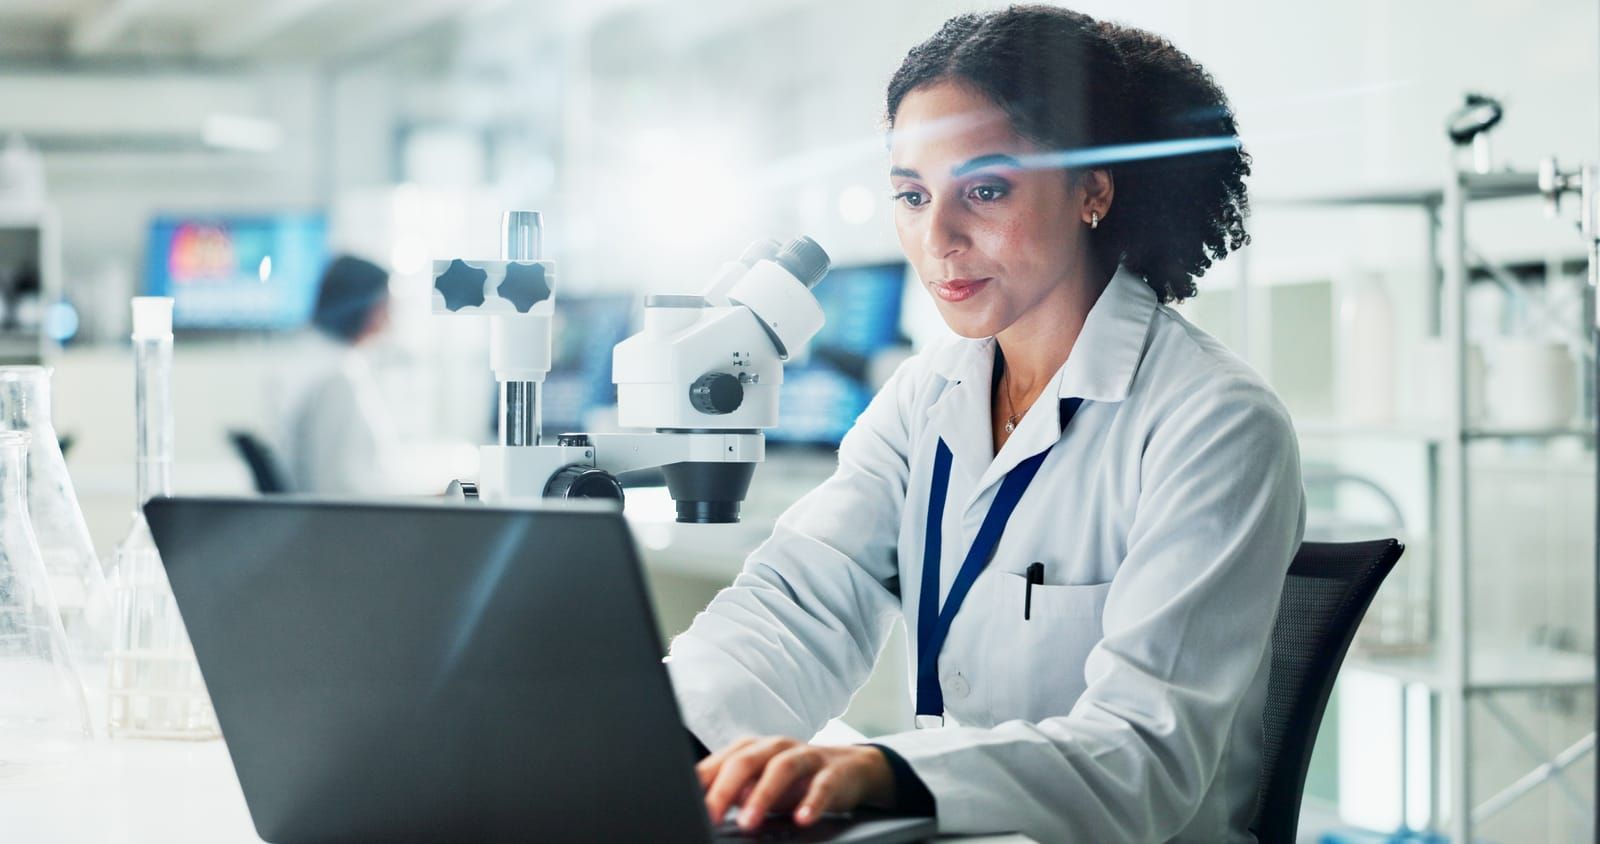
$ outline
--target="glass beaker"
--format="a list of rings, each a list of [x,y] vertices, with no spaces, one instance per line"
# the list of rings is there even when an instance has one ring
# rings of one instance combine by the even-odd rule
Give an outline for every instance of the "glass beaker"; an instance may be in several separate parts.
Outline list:
[[[170,495],[173,457],[171,298],[137,297],[133,299],[137,442],[137,503],[129,531],[116,550],[111,584],[115,595],[115,623],[110,663],[108,732],[112,735],[154,738],[203,739],[219,736],[215,717],[160,558],[140,508],[150,497]]]
[[[41,366],[0,366],[0,429],[28,433],[27,483],[29,516],[74,660],[80,666],[103,661],[110,641],[110,598],[107,583],[90,538],[51,418],[51,369]]]
[[[8,431],[0,432],[0,778],[9,766],[39,762],[62,751],[71,751],[92,735],[85,691],[71,656],[44,564],[29,521],[27,483],[28,434]]]

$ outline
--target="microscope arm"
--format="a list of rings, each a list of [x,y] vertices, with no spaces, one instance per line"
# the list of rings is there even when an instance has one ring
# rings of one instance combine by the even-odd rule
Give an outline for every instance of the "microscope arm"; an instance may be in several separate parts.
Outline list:
[[[485,502],[504,503],[514,500],[546,497],[550,482],[568,467],[598,469],[613,475],[631,471],[685,463],[708,464],[754,464],[764,460],[764,436],[757,432],[635,433],[571,434],[561,436],[559,445],[536,448],[493,446],[482,447],[479,485]]]
[[[764,436],[758,432],[739,433],[733,432],[651,433],[611,433],[586,435],[594,450],[594,465],[614,474],[684,462],[709,463],[719,462],[750,463],[761,462],[764,458]]]

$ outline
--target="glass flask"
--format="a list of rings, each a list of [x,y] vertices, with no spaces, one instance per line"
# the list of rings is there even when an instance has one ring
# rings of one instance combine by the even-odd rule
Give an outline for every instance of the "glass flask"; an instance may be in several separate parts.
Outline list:
[[[44,565],[29,519],[27,486],[28,434],[6,430],[0,433],[0,781],[9,776],[16,767],[47,762],[64,752],[78,749],[93,735],[84,689],[70,653]]]
[[[0,430],[26,432],[29,436],[27,467],[28,506],[30,518],[75,663],[80,667],[103,661],[110,642],[110,594],[100,563],[93,547],[51,418],[51,369],[40,366],[0,366]]]
[[[215,718],[158,552],[141,509],[149,497],[170,495],[173,458],[171,298],[138,296],[133,301],[133,340],[136,372],[135,395],[137,434],[137,501],[129,531],[118,547],[113,561],[112,586],[115,597],[115,616],[110,664],[108,733],[113,736],[188,739],[212,738],[219,734]]]

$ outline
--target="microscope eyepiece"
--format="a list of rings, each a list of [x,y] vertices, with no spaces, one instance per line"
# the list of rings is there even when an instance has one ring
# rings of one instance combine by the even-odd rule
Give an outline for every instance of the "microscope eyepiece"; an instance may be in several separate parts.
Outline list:
[[[748,267],[753,266],[762,259],[772,260],[777,257],[782,248],[782,244],[775,239],[768,238],[751,243],[739,257],[738,262]]]
[[[831,258],[821,246],[807,236],[799,236],[783,247],[774,260],[808,288],[814,287],[826,274],[831,264]]]

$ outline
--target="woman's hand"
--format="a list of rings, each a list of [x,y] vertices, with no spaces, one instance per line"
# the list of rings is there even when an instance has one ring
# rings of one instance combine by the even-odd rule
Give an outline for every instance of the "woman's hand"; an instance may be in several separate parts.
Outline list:
[[[889,806],[893,795],[893,774],[882,751],[868,746],[815,746],[784,737],[744,738],[699,762],[696,770],[705,793],[706,804],[713,826],[721,823],[731,805],[742,806],[737,824],[746,831],[756,828],[769,811],[780,811],[795,807],[794,820],[803,827],[812,824],[826,812],[846,811],[865,804]]]

